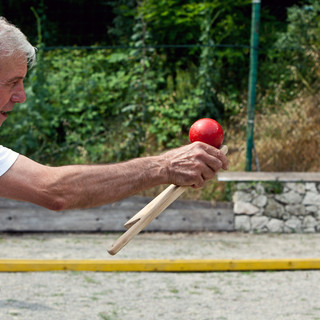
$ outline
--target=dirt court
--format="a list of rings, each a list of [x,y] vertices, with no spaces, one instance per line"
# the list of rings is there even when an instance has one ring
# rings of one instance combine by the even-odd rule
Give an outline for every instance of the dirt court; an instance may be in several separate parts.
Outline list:
[[[20,319],[29,320],[137,320],[144,319],[179,320],[183,319],[194,320],[241,320],[260,319],[313,320],[320,319],[320,271],[278,271],[274,272],[218,272],[196,273],[144,273],[59,272],[23,273],[0,273],[0,320]],[[120,234],[74,234],[60,233],[38,234],[0,234],[0,259],[105,259],[109,260],[130,259],[251,259],[284,258],[320,258],[320,234],[280,234],[206,233],[145,233],[139,235],[115,256],[110,256],[106,250]]]

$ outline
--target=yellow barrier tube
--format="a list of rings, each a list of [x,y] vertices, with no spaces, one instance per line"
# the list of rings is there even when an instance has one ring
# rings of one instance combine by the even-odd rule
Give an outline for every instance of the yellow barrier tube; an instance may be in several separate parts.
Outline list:
[[[0,272],[37,272],[60,271],[80,271],[103,272],[204,272],[227,271],[261,271],[294,270],[316,270],[320,269],[320,258],[312,259],[259,259],[237,260],[230,259],[220,260],[214,260],[210,259],[204,260],[168,260],[163,259],[161,260],[26,260],[8,259],[0,260]]]

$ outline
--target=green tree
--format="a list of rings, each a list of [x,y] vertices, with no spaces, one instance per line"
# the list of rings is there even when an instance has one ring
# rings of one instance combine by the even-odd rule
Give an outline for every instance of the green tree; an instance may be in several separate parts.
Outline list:
[[[289,101],[293,99],[304,90],[308,90],[309,94],[313,94],[318,91],[320,83],[319,82],[320,68],[319,59],[319,51],[320,45],[319,41],[320,31],[320,22],[319,18],[320,6],[320,0],[311,0],[300,6],[295,6],[288,8],[287,21],[288,21],[286,29],[281,32],[276,33],[276,37],[274,45],[265,50],[265,58],[260,65],[260,73],[264,77],[260,77],[261,93],[264,97],[262,106],[267,104],[270,108],[275,104],[279,104],[285,101]]]

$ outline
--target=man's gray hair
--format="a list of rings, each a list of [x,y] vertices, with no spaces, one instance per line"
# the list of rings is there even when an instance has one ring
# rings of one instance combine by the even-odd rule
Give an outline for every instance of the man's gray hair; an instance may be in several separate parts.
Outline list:
[[[24,55],[27,59],[29,67],[31,67],[35,64],[36,58],[36,48],[31,45],[24,34],[20,30],[20,29],[15,26],[7,21],[4,17],[0,17],[0,58],[6,56],[15,56]]]

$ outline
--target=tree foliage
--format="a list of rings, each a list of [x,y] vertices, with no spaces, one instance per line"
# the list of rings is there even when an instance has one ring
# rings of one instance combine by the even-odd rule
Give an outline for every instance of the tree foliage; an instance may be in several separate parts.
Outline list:
[[[287,14],[287,26],[285,30],[275,33],[276,37],[273,46],[265,49],[263,53],[264,59],[260,65],[260,77],[259,81],[261,98],[262,102],[261,106],[270,108],[284,101],[289,101],[293,99],[303,92],[307,90],[309,94],[313,95],[318,91],[319,87],[320,63],[319,64],[320,52],[320,45],[319,41],[320,31],[320,21],[319,17],[320,9],[320,0],[311,0],[300,6],[293,6],[288,9]]]
[[[42,39],[39,48],[38,64],[29,74],[26,82],[27,102],[16,107],[1,129],[0,138],[5,145],[42,162],[57,164],[72,162],[95,162],[124,160],[151,151],[174,147],[187,142],[187,133],[191,124],[200,117],[213,117],[225,124],[233,116],[242,112],[246,104],[251,10],[251,1],[244,0],[228,1],[216,0],[212,1],[150,0],[130,1],[121,0],[107,2],[101,1],[94,2],[112,9],[111,19],[104,24],[105,41],[98,41],[95,45],[85,49],[78,48],[49,50],[45,47],[52,37],[52,44],[58,44],[60,37],[58,20],[54,22],[48,13],[49,1],[31,2],[38,17],[38,39]],[[319,87],[319,0],[312,0],[301,6],[295,6],[289,9],[287,22],[283,25],[268,11],[262,11],[262,21],[273,21],[262,26],[259,62],[259,99],[258,108],[272,108],[277,102],[291,99],[304,89],[314,92]],[[116,44],[121,47],[101,49],[95,46],[105,44]],[[84,5],[85,1],[79,2],[67,0],[68,5]],[[80,40],[70,44],[85,43]],[[21,6],[28,2],[22,1]]]

